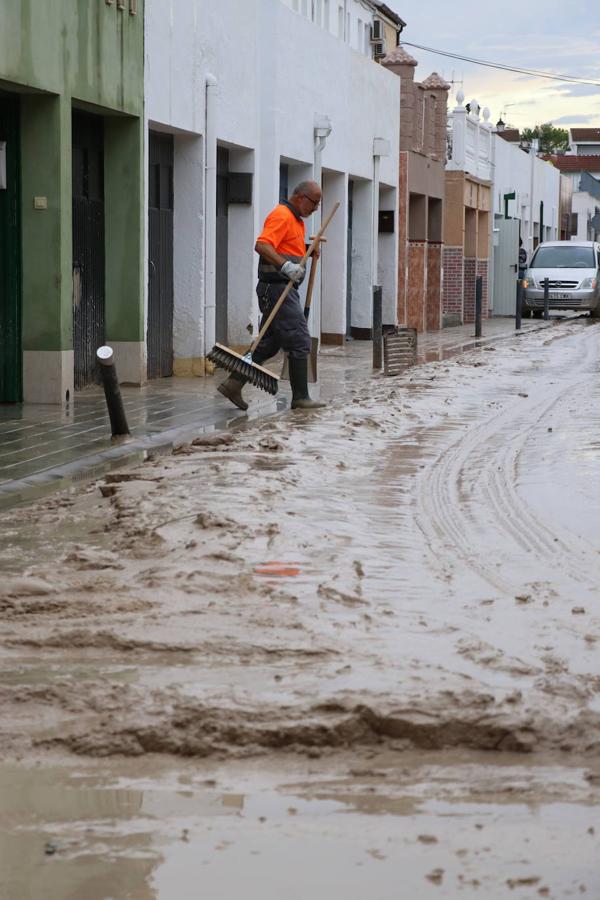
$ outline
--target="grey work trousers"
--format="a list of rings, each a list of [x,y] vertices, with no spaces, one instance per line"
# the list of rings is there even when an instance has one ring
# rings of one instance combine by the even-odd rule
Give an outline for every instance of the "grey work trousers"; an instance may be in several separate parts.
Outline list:
[[[254,361],[260,363],[272,357],[281,349],[287,352],[291,358],[298,359],[305,358],[309,355],[311,347],[311,338],[298,291],[292,288],[265,334],[253,354]],[[286,283],[268,283],[259,281],[256,290],[262,315],[261,327],[266,320],[278,298],[286,287]]]

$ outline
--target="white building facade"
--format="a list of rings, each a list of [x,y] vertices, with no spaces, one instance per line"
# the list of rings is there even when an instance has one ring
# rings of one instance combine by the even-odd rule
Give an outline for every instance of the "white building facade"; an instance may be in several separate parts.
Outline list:
[[[195,0],[146,0],[146,111],[149,134],[150,200],[153,187],[153,147],[166,137],[172,143],[171,210],[173,225],[173,372],[182,375],[201,375],[207,372],[206,357],[216,339],[233,347],[245,347],[256,332],[259,316],[255,293],[257,261],[254,245],[267,213],[302,179],[322,181],[324,214],[338,201],[341,207],[329,228],[313,299],[311,332],[325,341],[340,344],[348,333],[366,337],[372,323],[372,285],[383,284],[384,322],[395,323],[397,235],[378,232],[378,210],[396,210],[399,104],[396,78],[363,53],[353,49],[328,30],[280,0],[220,0],[218,5]],[[307,222],[307,235],[315,232],[320,222],[320,212]],[[150,295],[154,274],[151,232],[149,236]],[[321,14],[333,15],[333,4],[322,3]],[[150,319],[153,298],[149,296]]]
[[[477,234],[478,256],[476,266],[481,269],[485,280],[484,291],[488,312],[497,315],[514,315],[519,247],[523,246],[529,260],[538,242],[558,239],[560,230],[560,171],[550,163],[537,157],[534,147],[527,153],[517,145],[503,139],[490,123],[490,112],[485,108],[481,114],[476,99],[463,106],[464,95],[459,91],[456,106],[449,115],[449,133],[450,155],[446,172],[463,172],[477,183],[471,190],[471,195],[480,194],[479,216],[490,216],[488,266],[483,265],[483,234]],[[447,248],[448,264],[452,267],[451,248]],[[484,194],[489,185],[489,202]],[[450,297],[452,284],[448,281]]]
[[[402,19],[380,0],[282,0],[287,7],[315,24],[363,55],[380,60],[397,46],[399,36],[405,24]]]
[[[507,216],[520,222],[521,239],[529,258],[539,242],[559,239],[560,172],[550,163],[538,157],[532,147],[529,153],[524,151],[517,145],[503,140],[498,133],[492,135],[492,145],[494,214],[495,220]]]

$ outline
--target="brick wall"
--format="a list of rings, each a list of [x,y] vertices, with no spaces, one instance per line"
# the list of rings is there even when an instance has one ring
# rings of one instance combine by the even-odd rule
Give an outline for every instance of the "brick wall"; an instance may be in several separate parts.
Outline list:
[[[427,246],[426,274],[425,326],[428,331],[441,329],[441,312],[442,308],[441,283],[442,244],[430,242]]]
[[[464,288],[463,292],[464,300],[464,308],[463,322],[467,324],[475,321],[475,281],[477,266],[477,260],[474,258],[464,258]]]
[[[458,315],[462,322],[463,316],[464,269],[463,246],[443,246],[443,281],[442,306],[444,315]]]
[[[476,276],[482,276],[482,318],[486,318],[489,316],[488,301],[488,259],[478,259],[476,266]]]
[[[420,333],[425,329],[425,296],[427,243],[423,241],[408,241],[408,281],[407,304],[407,327],[416,328]]]
[[[408,204],[409,200],[408,183],[408,152],[400,152],[399,157],[399,179],[398,202],[398,288],[397,315],[399,324],[405,324],[407,320],[407,308],[406,304],[407,290],[408,254],[407,236],[408,232]]]

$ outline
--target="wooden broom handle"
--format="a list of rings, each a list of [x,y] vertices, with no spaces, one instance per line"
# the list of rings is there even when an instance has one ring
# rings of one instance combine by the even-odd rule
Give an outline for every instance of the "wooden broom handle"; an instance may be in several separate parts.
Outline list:
[[[291,279],[287,284],[257,336],[252,343],[248,352],[251,354],[255,350],[293,286]],[[334,206],[317,233],[313,239],[308,249],[299,264],[304,266],[318,244],[322,235],[325,231],[340,205],[338,201]],[[310,285],[310,276],[309,278],[309,287]]]
[[[316,274],[318,258],[313,256],[311,258],[311,265],[305,301],[304,311],[306,316],[311,307],[312,295]]]

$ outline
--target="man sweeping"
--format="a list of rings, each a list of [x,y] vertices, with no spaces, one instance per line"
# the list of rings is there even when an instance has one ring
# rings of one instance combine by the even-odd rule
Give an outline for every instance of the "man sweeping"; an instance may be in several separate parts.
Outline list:
[[[304,280],[305,270],[300,263],[306,251],[305,227],[303,220],[314,213],[321,201],[321,189],[315,181],[303,181],[296,186],[290,199],[279,204],[266,218],[263,229],[254,246],[259,258],[257,293],[263,323],[290,280],[293,286],[273,321],[252,355],[253,362],[260,365],[282,349],[288,353],[290,383],[292,390],[291,409],[317,409],[326,405],[310,398],[307,385],[308,375],[308,358],[311,346],[311,338],[297,288]],[[240,409],[245,410],[249,407],[241,395],[246,380],[242,375],[232,374],[218,386],[218,390]],[[319,254],[316,247],[314,255]]]

